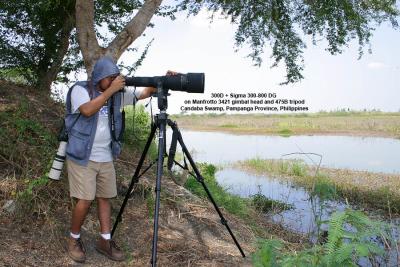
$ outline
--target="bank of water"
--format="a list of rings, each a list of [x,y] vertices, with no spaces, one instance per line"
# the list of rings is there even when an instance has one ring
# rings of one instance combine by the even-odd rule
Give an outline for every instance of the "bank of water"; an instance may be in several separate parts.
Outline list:
[[[318,221],[327,220],[332,212],[345,210],[348,206],[345,202],[328,200],[323,201],[316,197],[311,198],[309,192],[303,188],[296,186],[289,181],[282,181],[263,175],[259,176],[235,169],[228,166],[235,162],[253,158],[276,159],[302,159],[306,164],[315,165],[319,164],[320,158],[312,155],[300,155],[291,153],[307,153],[311,152],[322,156],[321,167],[399,174],[400,166],[397,161],[400,157],[400,140],[387,138],[339,136],[297,136],[287,137],[273,136],[239,135],[215,132],[182,131],[184,141],[196,162],[205,162],[221,166],[226,166],[216,173],[216,178],[219,183],[227,188],[230,192],[244,197],[248,197],[260,192],[268,198],[290,204],[294,208],[278,213],[265,215],[271,220],[282,225],[291,230],[309,235],[312,242],[316,242],[318,233],[321,229],[318,225]],[[397,266],[397,251],[392,251],[391,265]],[[399,233],[395,227],[392,234],[394,238],[399,239]],[[167,132],[167,144],[171,137],[171,133]],[[399,225],[398,219],[393,219],[392,223]],[[327,226],[323,224],[322,231]],[[369,266],[366,262],[363,266]]]

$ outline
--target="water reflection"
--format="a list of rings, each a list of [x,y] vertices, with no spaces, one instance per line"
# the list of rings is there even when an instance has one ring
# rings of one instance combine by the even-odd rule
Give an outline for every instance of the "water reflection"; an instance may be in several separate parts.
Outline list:
[[[244,197],[248,197],[255,194],[260,190],[262,194],[271,199],[290,204],[295,208],[274,215],[270,218],[275,222],[280,223],[286,227],[297,232],[304,233],[316,234],[317,228],[316,217],[323,220],[328,219],[330,214],[335,211],[343,211],[347,205],[340,202],[334,201],[325,202],[323,211],[316,210],[320,205],[320,201],[317,197],[312,204],[309,193],[304,189],[300,187],[296,187],[289,182],[285,181],[279,181],[270,177],[253,175],[247,173],[242,171],[229,168],[226,168],[216,173],[217,181],[232,193]]]

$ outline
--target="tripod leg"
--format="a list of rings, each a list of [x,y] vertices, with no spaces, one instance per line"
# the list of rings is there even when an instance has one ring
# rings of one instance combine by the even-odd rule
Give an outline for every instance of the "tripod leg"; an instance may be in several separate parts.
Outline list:
[[[128,190],[126,194],[122,205],[116,218],[111,234],[111,236],[113,236],[117,227],[118,223],[121,221],[122,215],[128,200],[130,196],[130,192],[132,191],[134,184],[138,182],[138,179],[141,167],[142,167],[143,163],[152,141],[154,137],[157,126],[156,125],[152,125],[151,131],[147,140],[145,147],[143,151],[137,167],[130,183]]]
[[[200,182],[204,189],[209,199],[212,203],[219,216],[221,220],[221,222],[227,229],[229,233],[240,252],[243,258],[245,255],[241,247],[230,228],[227,222],[222,213],[218,207],[211,194],[204,181],[204,179],[201,174],[191,156],[188,150],[183,141],[182,135],[181,134],[176,124],[169,121],[168,125],[170,125],[174,132],[177,132],[178,141],[185,155],[189,161],[192,168],[196,175],[196,178],[198,182]]]
[[[163,166],[165,150],[166,126],[166,118],[162,122],[160,119],[159,132],[158,158],[157,163],[157,171],[156,186],[155,190],[156,194],[155,206],[154,217],[153,236],[152,251],[152,256],[151,260],[152,266],[156,266],[157,256],[157,252],[158,230],[159,208],[160,204],[161,180],[163,172]]]

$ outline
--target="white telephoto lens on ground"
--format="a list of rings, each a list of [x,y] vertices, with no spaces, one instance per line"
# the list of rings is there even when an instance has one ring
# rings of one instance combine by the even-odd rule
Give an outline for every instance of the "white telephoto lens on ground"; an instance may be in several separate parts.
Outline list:
[[[59,180],[60,178],[60,174],[61,174],[65,159],[65,154],[67,142],[62,141],[60,144],[54,160],[49,174],[48,177],[54,180]]]

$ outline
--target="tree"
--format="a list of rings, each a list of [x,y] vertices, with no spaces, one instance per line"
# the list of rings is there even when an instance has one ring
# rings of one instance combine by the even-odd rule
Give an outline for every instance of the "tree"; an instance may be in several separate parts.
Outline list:
[[[182,11],[187,11],[189,15],[197,15],[201,9],[206,9],[214,13],[221,13],[234,24],[238,26],[235,36],[235,45],[239,48],[248,42],[253,52],[248,56],[259,66],[262,62],[261,57],[267,44],[272,47],[273,68],[283,61],[286,66],[287,74],[285,83],[293,83],[302,79],[303,61],[302,53],[306,46],[304,40],[307,35],[311,36],[315,45],[320,38],[328,40],[327,51],[334,55],[341,53],[348,43],[354,39],[358,40],[360,58],[376,26],[388,20],[395,29],[399,26],[397,21],[399,14],[395,0],[243,0],[184,0],[179,3],[169,12]],[[131,43],[140,36],[161,4],[162,0],[146,0],[135,15],[108,46],[104,48],[98,45],[93,24],[95,9],[93,0],[77,0],[76,8],[78,39],[85,63],[86,68],[89,73],[96,59],[103,55],[109,55],[116,61]]]
[[[18,75],[23,76],[28,83],[45,90],[49,90],[51,84],[55,79],[60,70],[64,57],[68,50],[70,42],[71,33],[75,26],[75,1],[69,0],[63,1],[53,0],[31,1],[23,0],[21,1],[2,1],[0,4],[0,30],[1,34],[0,43],[0,66],[3,71],[12,71]]]
[[[333,54],[341,53],[352,39],[358,40],[360,57],[368,44],[375,27],[383,22],[389,22],[397,29],[399,12],[395,0],[231,0],[181,0],[174,6],[161,7],[162,0],[63,0],[44,0],[32,1],[23,0],[19,1],[1,1],[0,6],[0,70],[13,70],[24,76],[28,82],[48,91],[52,80],[65,78],[66,74],[85,66],[87,73],[91,73],[94,62],[103,55],[108,55],[117,61],[128,48],[145,30],[154,15],[173,17],[175,12],[185,11],[190,15],[196,16],[202,9],[210,10],[212,14],[221,13],[238,27],[234,37],[237,49],[248,43],[253,51],[248,56],[258,65],[262,64],[262,56],[267,45],[272,47],[272,67],[284,62],[287,72],[286,83],[293,83],[302,79],[303,61],[303,54],[306,36],[310,36],[315,44],[320,38],[328,41],[327,51]],[[109,38],[98,28],[105,26],[113,36]]]
[[[19,1],[1,1],[0,6],[0,77],[10,72],[19,77],[24,77],[25,82],[38,88],[50,92],[51,83],[56,80],[66,82],[68,73],[78,70],[84,66],[80,50],[77,41],[75,23],[75,0],[44,0],[32,1],[23,0]],[[92,28],[96,26],[107,25],[111,34],[120,32],[127,19],[133,11],[142,5],[139,0],[98,0],[95,5],[96,13],[91,24]],[[107,43],[110,39],[97,31],[93,30],[99,41]]]
[[[102,56],[107,55],[117,61],[122,54],[130,45],[137,38],[143,33],[149,23],[151,18],[156,12],[163,0],[149,0],[144,3],[136,14],[126,25],[122,30],[112,41],[106,48],[100,46],[97,40],[96,32],[93,26],[94,24],[94,0],[77,0],[76,5],[76,17],[77,19],[76,24],[80,49],[81,49],[87,73],[90,75],[92,71],[95,61]]]

